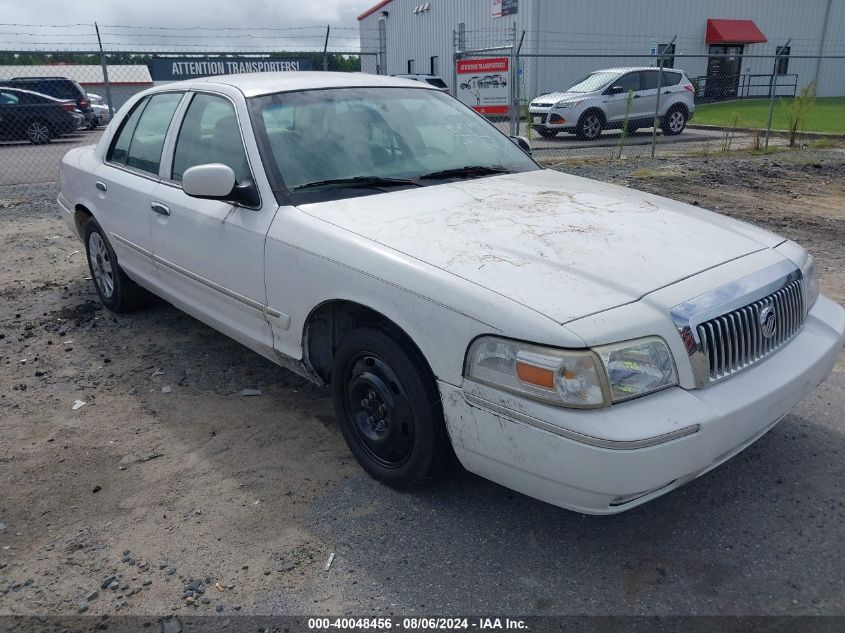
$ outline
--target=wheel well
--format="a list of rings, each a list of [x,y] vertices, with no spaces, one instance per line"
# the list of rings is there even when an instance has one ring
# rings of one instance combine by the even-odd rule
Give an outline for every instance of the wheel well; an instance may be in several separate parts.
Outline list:
[[[306,362],[315,373],[327,384],[331,384],[331,369],[334,353],[344,336],[356,327],[369,326],[382,330],[398,342],[407,342],[429,369],[425,357],[411,338],[402,328],[382,314],[366,306],[347,300],[329,300],[314,308],[306,321],[303,333],[303,348]]]
[[[689,109],[685,104],[681,103],[676,103],[669,107],[666,113],[672,112],[674,110],[680,110],[684,112],[685,117],[689,118]]]
[[[607,119],[605,114],[600,108],[592,107],[587,110],[579,117],[578,124],[580,124],[587,115],[591,113],[595,113],[599,115],[604,123],[607,123]]]
[[[84,206],[78,203],[74,208],[74,220],[78,235],[84,238],[84,226],[91,217],[93,217],[92,213]]]

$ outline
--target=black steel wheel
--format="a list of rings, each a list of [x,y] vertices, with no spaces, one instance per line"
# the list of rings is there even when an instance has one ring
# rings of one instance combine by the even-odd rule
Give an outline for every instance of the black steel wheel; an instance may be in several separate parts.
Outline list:
[[[439,473],[448,445],[438,392],[430,370],[418,351],[391,327],[386,331],[363,326],[348,333],[341,342],[334,356],[331,378],[336,414],[346,442],[359,463],[370,475],[394,487],[405,489],[415,487],[434,479]]]

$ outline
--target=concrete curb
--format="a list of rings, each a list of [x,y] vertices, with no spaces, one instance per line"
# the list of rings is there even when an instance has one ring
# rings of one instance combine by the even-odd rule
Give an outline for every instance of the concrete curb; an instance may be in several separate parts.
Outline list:
[[[764,135],[766,129],[741,127],[730,128],[726,126],[695,124],[687,124],[686,128],[708,131],[722,131],[729,129],[734,132],[745,133],[754,133],[758,132]],[[845,140],[845,134],[824,133],[812,132],[801,132],[798,136],[803,138],[818,139]],[[788,132],[781,130],[772,130],[771,135],[781,136],[785,137]]]

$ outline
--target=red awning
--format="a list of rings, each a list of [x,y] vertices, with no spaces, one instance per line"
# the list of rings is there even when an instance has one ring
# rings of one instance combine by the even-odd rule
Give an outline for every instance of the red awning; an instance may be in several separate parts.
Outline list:
[[[752,20],[712,19],[708,19],[707,22],[705,42],[709,44],[714,43],[718,44],[725,43],[743,44],[758,43],[764,43],[768,40]]]

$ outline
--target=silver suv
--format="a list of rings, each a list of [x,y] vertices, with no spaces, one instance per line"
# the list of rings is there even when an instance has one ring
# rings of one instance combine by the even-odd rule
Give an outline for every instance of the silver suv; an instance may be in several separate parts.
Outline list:
[[[622,128],[627,116],[627,129],[629,133],[643,127],[652,127],[657,101],[659,70],[652,67],[616,68],[595,71],[563,91],[542,95],[531,102],[529,109],[532,128],[545,138],[552,138],[560,132],[574,133],[583,140],[594,140],[606,129]],[[676,135],[681,133],[694,112],[694,87],[683,71],[664,68],[661,86],[659,121],[664,134]],[[629,107],[627,98],[630,91],[632,95]]]

